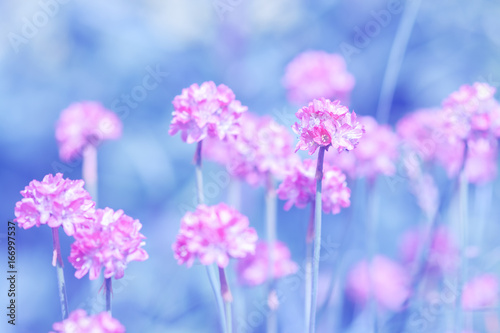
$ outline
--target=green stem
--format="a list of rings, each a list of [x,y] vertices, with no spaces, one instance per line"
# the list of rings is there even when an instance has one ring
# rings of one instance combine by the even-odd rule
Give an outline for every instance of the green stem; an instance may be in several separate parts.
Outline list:
[[[221,288],[220,291],[221,296],[224,301],[225,312],[226,322],[226,333],[232,333],[232,319],[231,306],[233,299],[227,280],[224,268],[219,268],[219,276]]]
[[[306,252],[305,275],[305,331],[309,331],[310,322],[312,291],[312,265],[314,232],[315,212],[315,199],[311,203],[310,218],[309,218],[306,236]]]
[[[112,286],[112,282],[111,278],[105,278],[105,292],[106,306],[106,310],[111,316],[112,308],[111,302]]]
[[[315,331],[316,312],[317,300],[318,283],[321,240],[321,229],[322,207],[322,197],[321,193],[322,189],[323,169],[323,164],[325,149],[324,147],[320,147],[316,170],[316,186],[315,219],[315,229],[313,261],[312,282],[311,305],[310,322],[309,333],[314,333]]]
[[[59,227],[55,228],[52,228],[53,243],[54,253],[56,257],[55,263],[56,267],[57,274],[58,286],[59,298],[61,307],[62,315],[63,320],[68,318],[69,313],[68,312],[68,308],[67,295],[64,274],[63,267],[63,263],[60,246],[59,237]]]
[[[90,144],[84,148],[83,154],[82,173],[82,177],[85,183],[85,188],[91,196],[93,201],[97,204],[98,200],[98,182],[97,159],[97,149],[94,145]]]

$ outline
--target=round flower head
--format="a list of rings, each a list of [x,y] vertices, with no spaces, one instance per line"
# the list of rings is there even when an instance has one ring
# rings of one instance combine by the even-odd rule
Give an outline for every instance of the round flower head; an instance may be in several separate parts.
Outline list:
[[[124,326],[116,319],[112,318],[108,312],[104,312],[94,315],[88,316],[85,310],[78,309],[70,313],[69,317],[61,322],[53,323],[53,333],[125,333],[126,331]]]
[[[259,185],[265,183],[267,175],[270,174],[279,179],[283,178],[286,172],[297,158],[293,151],[292,146],[293,138],[286,128],[278,124],[271,118],[266,116],[260,117],[247,112],[241,116],[241,128],[237,137],[226,141],[221,141],[217,139],[212,139],[207,142],[205,151],[206,157],[225,165],[229,173],[233,176],[244,180],[252,185]]]
[[[256,246],[255,254],[251,255],[239,260],[237,264],[237,271],[239,282],[244,285],[253,286],[259,285],[265,282],[268,278],[270,273],[268,268],[269,262],[269,247],[267,242],[259,241]],[[273,248],[274,260],[273,275],[272,279],[277,279],[296,273],[298,269],[298,265],[292,261],[290,252],[287,246],[283,242],[276,241]]]
[[[230,258],[243,258],[250,254],[254,253],[257,240],[257,234],[255,230],[249,227],[249,223],[248,218],[237,211],[223,203],[214,206],[198,205],[197,209],[193,212],[189,212],[182,218],[180,230],[176,241],[172,247],[174,251],[174,256],[180,265],[186,263],[189,268],[196,258],[204,265],[209,265],[215,262],[219,267],[223,268],[227,266]]]
[[[83,180],[77,180],[63,179],[63,175],[59,173],[54,176],[51,174],[45,176],[41,182],[36,180],[31,181],[27,187],[20,193],[24,198],[16,203],[15,210],[15,221],[21,227],[25,229],[46,224],[53,229],[62,226],[66,234],[70,236],[74,234],[75,229],[78,225],[92,220],[95,209],[95,204],[91,199],[90,194],[83,188],[84,184]]]
[[[461,298],[462,307],[466,310],[478,310],[488,308],[496,308],[498,304],[499,282],[497,276],[490,274],[484,274],[473,279],[465,284],[462,294],[462,300]]]
[[[372,293],[379,306],[389,310],[396,311],[401,310],[405,302],[410,297],[410,288],[411,280],[409,275],[404,268],[395,262],[383,256],[378,255],[373,258],[373,260],[370,266],[365,259],[352,268],[347,277],[346,288],[348,296],[355,302],[365,305]]]
[[[173,101],[174,110],[173,115],[173,119],[170,126],[169,134],[174,135],[180,130],[182,140],[188,143],[198,142],[207,137],[217,137],[222,140],[229,136],[238,134],[238,119],[248,108],[241,105],[240,101],[236,100],[234,94],[231,89],[224,85],[216,86],[214,82],[210,81],[199,85],[194,83],[188,88],[183,89],[181,95],[176,96]]]
[[[104,269],[104,278],[114,277],[118,280],[124,276],[124,271],[130,261],[143,261],[148,259],[148,253],[143,249],[145,236],[139,232],[142,227],[140,222],[124,214],[123,210],[114,211],[109,208],[96,210],[95,219],[94,223],[87,224],[77,230],[74,236],[75,240],[71,247],[71,251],[69,261],[76,268],[75,276],[80,279],[88,272],[90,280],[94,280],[98,278],[103,267]]]
[[[105,140],[118,139],[122,133],[122,123],[115,113],[106,109],[99,102],[85,101],[86,102],[75,103],[71,104],[67,109],[63,110],[57,123],[56,128],[56,138],[59,145],[59,150],[60,158],[64,161],[70,161],[82,156],[82,152],[87,145],[92,145],[96,146]]]
[[[355,112],[350,113],[347,107],[340,105],[339,101],[332,102],[327,99],[322,98],[313,100],[308,106],[300,109],[296,115],[300,122],[293,125],[292,128],[295,133],[299,135],[299,140],[295,151],[300,150],[308,150],[311,155],[320,147],[324,147],[327,149],[331,146],[341,152],[344,150],[351,150],[355,148],[363,134],[364,130],[362,126],[358,121]]]
[[[316,183],[315,175],[316,169],[316,160],[307,159],[300,163],[296,164],[277,189],[277,194],[280,199],[287,200],[283,209],[288,210],[294,205],[299,208],[304,208],[315,199]],[[322,193],[322,207],[324,212],[336,214],[340,212],[341,208],[347,208],[350,204],[350,190],[347,186],[346,181],[346,177],[339,168],[332,166],[325,162],[323,168]]]
[[[338,99],[346,103],[353,88],[355,83],[354,77],[347,71],[344,59],[339,54],[330,54],[323,51],[308,51],[300,54],[290,62],[286,68],[283,83],[288,92],[288,98],[292,103],[303,104],[308,102],[314,99],[324,97],[332,99]]]

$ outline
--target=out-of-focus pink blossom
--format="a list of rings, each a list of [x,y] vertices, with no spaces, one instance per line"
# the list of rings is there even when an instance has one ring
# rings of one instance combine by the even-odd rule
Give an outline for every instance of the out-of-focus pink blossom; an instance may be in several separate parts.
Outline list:
[[[170,126],[169,134],[174,135],[180,131],[182,140],[188,143],[198,142],[208,137],[216,137],[222,140],[231,135],[237,135],[239,127],[238,123],[238,119],[248,108],[241,105],[240,101],[236,100],[233,91],[225,85],[216,86],[214,82],[210,81],[201,84],[201,86],[194,84],[187,88],[183,89],[181,95],[176,96],[173,101],[174,110],[173,115],[173,119]]]
[[[445,273],[449,273],[453,271],[458,267],[459,257],[459,251],[455,241],[449,231],[444,227],[438,227],[432,235],[429,251],[426,258],[426,273],[430,274],[439,275]],[[424,245],[425,239],[425,234],[420,230],[416,229],[406,232],[403,236],[400,243],[400,252],[402,260],[405,264],[410,265],[414,263],[421,250]]]
[[[350,113],[347,107],[340,105],[339,101],[332,102],[327,99],[322,98],[313,100],[308,106],[302,108],[296,112],[296,117],[300,120],[291,127],[295,133],[299,135],[299,141],[295,150],[308,150],[311,155],[321,146],[327,149],[331,146],[340,152],[354,149],[358,143],[364,132],[363,126],[358,122],[355,112]]]
[[[173,244],[174,256],[180,265],[186,263],[189,268],[196,258],[204,265],[208,265],[215,262],[219,267],[223,268],[227,266],[230,258],[243,258],[255,252],[256,243],[258,238],[255,230],[249,226],[248,218],[233,208],[223,203],[214,206],[198,205],[197,209],[193,212],[189,212],[182,218],[180,230],[176,242]]]
[[[107,312],[102,312],[98,314],[88,316],[85,310],[78,309],[70,313],[69,317],[61,322],[53,323],[53,333],[125,333],[126,331],[124,326],[116,319],[111,317],[111,315]]]
[[[315,176],[317,162],[315,160],[307,159],[301,163],[297,163],[278,188],[277,193],[278,197],[283,200],[287,200],[284,207],[288,211],[293,205],[299,208],[305,208],[307,205],[315,200],[316,183]],[[325,162],[323,168],[322,193],[322,207],[324,212],[336,214],[340,212],[341,208],[347,208],[350,204],[350,190],[347,186],[346,177],[338,167],[331,166],[329,163]]]
[[[468,181],[472,183],[481,184],[494,180],[497,174],[497,161],[498,149],[496,140],[490,140],[483,138],[476,138],[478,139],[468,141],[468,151],[465,169]]]
[[[86,102],[74,103],[64,110],[62,112],[56,126],[56,138],[59,145],[59,150],[60,158],[64,161],[70,161],[82,156],[84,148],[88,145],[92,145],[96,146],[105,140],[118,139],[122,133],[122,124],[118,116],[113,112],[103,107],[100,103],[91,101],[84,101]]]
[[[264,283],[268,278],[270,273],[268,268],[269,262],[269,247],[267,242],[261,241],[257,243],[255,253],[239,260],[237,264],[237,271],[239,282],[244,285],[255,286]],[[296,273],[298,269],[298,265],[292,261],[290,252],[287,246],[283,242],[276,241],[273,248],[274,262],[273,275],[273,279],[277,279]]]
[[[478,310],[488,308],[495,308],[498,303],[499,284],[497,275],[485,274],[474,278],[465,284],[462,294],[461,305],[466,310]]]
[[[339,167],[349,175],[354,178],[360,178],[365,177],[372,180],[378,175],[394,175],[396,168],[396,161],[399,155],[398,151],[399,139],[389,126],[385,125],[379,125],[373,117],[367,116],[359,117],[359,122],[365,128],[365,133],[359,141],[362,143],[356,149],[351,152],[343,154],[328,153],[324,157],[331,163]]]
[[[237,137],[223,141],[213,138],[209,138],[204,146],[204,153],[207,158],[223,164],[231,175],[238,178],[243,179],[251,185],[260,185],[264,183],[268,174],[272,175],[278,179],[282,179],[293,163],[296,163],[298,158],[293,152],[293,137],[285,127],[276,123],[272,118],[266,116],[260,117],[248,112],[243,114],[240,120],[240,131]]]
[[[331,99],[340,99],[344,104],[348,102],[349,96],[355,84],[355,78],[347,71],[344,59],[339,54],[330,54],[323,51],[307,51],[300,54],[296,57],[287,65],[283,81],[283,83],[288,92],[288,98],[292,103],[301,104],[309,103],[309,101],[323,97]]]
[[[148,253],[143,249],[145,236],[139,232],[142,227],[140,222],[124,214],[122,210],[115,211],[110,208],[96,210],[94,223],[84,224],[74,235],[75,240],[71,247],[71,251],[69,261],[76,268],[75,276],[80,279],[89,272],[89,279],[93,280],[98,278],[104,267],[104,278],[116,277],[114,279],[121,279],[124,275],[124,271],[130,261],[143,261],[148,259]]]
[[[51,174],[45,176],[41,182],[36,180],[31,181],[27,187],[21,193],[23,199],[17,202],[15,208],[15,220],[22,228],[27,229],[34,226],[38,227],[43,224],[47,224],[50,228],[56,228],[62,225],[66,234],[70,236],[74,234],[76,227],[80,224],[87,222],[92,221],[95,210],[95,204],[92,200],[89,193],[83,188],[84,184],[83,180],[77,180],[63,179],[62,173],[58,173],[54,176]]]
[[[405,269],[395,262],[390,259],[380,255],[378,255],[373,258],[371,265],[364,259],[353,267],[347,276],[346,287],[347,293],[352,300],[362,305],[366,304],[370,296],[375,298],[379,306],[389,310],[396,311],[401,310],[405,302],[409,297],[411,292],[410,287],[411,280],[409,275]]]

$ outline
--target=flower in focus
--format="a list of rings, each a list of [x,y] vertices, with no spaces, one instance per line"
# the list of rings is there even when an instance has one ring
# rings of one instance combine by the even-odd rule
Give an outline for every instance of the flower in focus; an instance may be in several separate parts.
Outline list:
[[[340,105],[339,101],[332,102],[327,99],[322,98],[313,100],[308,106],[302,108],[295,113],[300,122],[296,122],[292,127],[295,133],[299,135],[299,141],[295,150],[308,150],[311,155],[321,146],[327,149],[331,146],[340,152],[344,150],[351,150],[355,148],[363,134],[364,130],[362,126],[358,121],[355,112],[350,113],[347,107]]]
[[[62,112],[56,126],[56,138],[59,145],[59,150],[60,158],[64,161],[71,161],[81,156],[84,148],[88,145],[92,145],[96,146],[105,140],[118,139],[122,133],[122,123],[115,113],[105,108],[98,102],[86,101],[84,102],[74,103],[64,110]]]
[[[426,264],[426,273],[434,275],[439,275],[452,272],[458,267],[459,259],[459,250],[457,245],[449,231],[444,227],[438,227],[430,236],[431,238],[429,252],[427,253]],[[421,230],[416,229],[406,232],[403,236],[400,243],[400,251],[403,262],[408,265],[414,264],[418,257],[419,253],[424,245],[426,240],[425,235]]]
[[[353,267],[347,276],[346,289],[348,296],[354,301],[362,305],[366,304],[369,298],[372,293],[379,306],[392,311],[400,311],[411,292],[410,287],[411,280],[409,275],[404,268],[395,262],[381,255],[377,255],[373,259],[370,266],[366,260],[361,261]]]
[[[58,173],[54,176],[51,174],[45,176],[41,182],[36,180],[31,181],[27,187],[20,193],[24,198],[16,203],[15,210],[15,221],[21,227],[25,229],[46,224],[53,229],[62,226],[66,234],[70,236],[74,234],[76,227],[80,224],[87,222],[92,221],[95,208],[95,204],[92,200],[89,193],[83,188],[84,184],[83,180],[77,180],[63,179],[62,173]]]
[[[373,117],[367,116],[359,117],[359,122],[365,130],[365,133],[360,140],[361,144],[354,150],[348,154],[326,154],[325,158],[334,165],[336,165],[352,177],[360,178],[365,177],[372,180],[378,175],[393,175],[396,171],[396,161],[398,157],[398,146],[399,142],[397,136],[388,125],[379,125]]]
[[[269,247],[267,242],[261,241],[257,243],[255,253],[247,256],[244,258],[239,260],[237,264],[237,272],[240,283],[245,285],[254,286],[264,283],[268,278],[270,273],[268,268],[269,264]],[[273,279],[277,279],[296,273],[298,269],[298,265],[292,261],[290,252],[287,246],[283,242],[275,241],[273,249],[274,261],[273,274]]]
[[[143,249],[145,236],[139,232],[142,227],[140,222],[124,214],[122,210],[115,211],[110,208],[96,210],[94,223],[84,224],[74,235],[75,240],[71,247],[71,251],[69,261],[76,268],[75,276],[80,279],[89,272],[90,281],[98,278],[103,267],[104,269],[104,278],[114,277],[118,280],[124,276],[124,271],[130,261],[143,261],[149,258],[147,252]]]
[[[221,141],[217,139],[208,139],[204,152],[207,158],[218,162],[225,165],[229,173],[233,176],[244,180],[252,185],[259,185],[265,183],[267,175],[270,174],[278,179],[282,179],[287,171],[298,158],[293,152],[292,143],[294,138],[285,127],[278,124],[271,118],[266,116],[260,117],[247,112],[240,119],[240,131],[237,137],[226,141]]]
[[[216,137],[222,140],[231,135],[237,135],[239,126],[238,119],[248,108],[241,105],[240,101],[236,100],[233,91],[225,85],[216,86],[214,82],[210,81],[200,84],[193,84],[188,88],[183,89],[181,95],[176,96],[172,102],[174,107],[173,118],[169,131],[169,135],[174,135],[180,131],[182,140],[188,143],[198,142],[208,137]]]
[[[174,256],[178,263],[182,264],[186,263],[189,268],[196,258],[204,265],[209,265],[215,262],[219,267],[223,268],[227,266],[230,258],[243,258],[255,252],[257,237],[256,231],[250,227],[248,218],[233,208],[223,203],[214,206],[198,205],[197,209],[193,212],[189,212],[182,218],[180,230],[176,240],[172,247],[174,251]]]
[[[94,315],[88,316],[85,310],[78,309],[70,313],[69,317],[61,322],[53,323],[53,333],[125,333],[126,331],[124,326],[116,319],[111,317],[111,316],[108,312],[104,312]]]
[[[465,284],[462,294],[461,305],[466,310],[478,310],[488,308],[493,308],[497,307],[498,302],[499,284],[497,276],[490,274],[484,274],[473,279]]]
[[[284,206],[284,210],[288,210],[294,205],[299,208],[305,208],[307,205],[315,200],[316,182],[315,178],[316,168],[316,160],[307,159],[300,163],[296,164],[277,189],[277,194],[280,199],[287,200]],[[346,177],[338,167],[335,167],[325,162],[323,168],[322,193],[322,207],[324,212],[336,214],[340,212],[341,208],[347,208],[350,204],[350,190],[347,186]]]
[[[347,71],[344,59],[339,54],[330,54],[323,51],[308,51],[300,54],[296,57],[287,65],[283,81],[283,83],[288,92],[288,98],[292,103],[303,104],[315,99],[323,97],[340,100],[347,104],[350,93],[354,86],[355,80],[353,76]]]

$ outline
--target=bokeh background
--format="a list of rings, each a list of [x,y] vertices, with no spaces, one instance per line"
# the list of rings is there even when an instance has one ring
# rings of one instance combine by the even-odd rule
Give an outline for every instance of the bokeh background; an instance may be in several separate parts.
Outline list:
[[[242,103],[255,113],[273,115],[280,124],[290,125],[297,107],[289,104],[281,82],[286,64],[300,52],[311,49],[342,53],[342,45],[354,46],[357,28],[364,29],[379,11],[388,8],[392,0],[319,0],[311,1],[289,0],[189,0],[94,1],[72,0],[0,0],[0,235],[5,236],[8,220],[13,219],[15,202],[21,199],[19,192],[31,181],[59,171],[71,179],[81,178],[81,164],[66,165],[60,162],[54,134],[55,123],[61,111],[74,101],[97,100],[119,114],[124,126],[123,139],[103,144],[99,151],[99,206],[121,209],[142,222],[150,260],[131,264],[123,281],[115,283],[114,314],[131,332],[218,332],[216,309],[203,266],[188,268],[176,265],[171,249],[183,212],[193,206],[195,196],[192,158],[195,147],[167,134],[172,109],[171,100],[190,84],[211,80],[228,85]],[[427,1],[423,0],[414,27],[398,79],[389,121],[392,125],[405,114],[419,108],[438,106],[443,98],[463,84],[483,80],[494,86],[500,86],[500,2],[492,0],[457,0]],[[0,325],[2,332],[47,332],[60,317],[55,272],[51,265],[52,247],[49,227],[17,231],[18,298],[16,328],[7,326],[4,313]],[[402,14],[392,14],[386,26],[353,53],[344,53],[349,70],[357,79],[349,106],[360,115],[375,115],[387,60]],[[403,187],[396,190],[382,181],[381,250],[390,255],[397,250],[396,238],[405,228],[418,223],[418,210],[410,194]],[[285,213],[280,202],[279,238],[288,244],[296,261],[301,263],[304,256],[304,235],[308,211],[295,209]],[[77,281],[71,264],[66,263],[70,310],[82,307],[90,311],[104,306],[87,277]],[[300,289],[289,291],[280,314],[282,333],[302,332]],[[245,186],[242,209],[260,233],[264,232],[263,190]],[[207,196],[211,204],[232,198],[226,181],[208,177],[221,173],[219,166],[206,162],[207,181],[216,184],[214,194]],[[325,219],[325,235],[335,244],[341,235],[343,214]],[[239,302],[234,305],[240,312],[246,305],[248,313],[258,308],[265,292],[257,288],[245,305]],[[138,98],[130,96],[138,91],[151,71],[157,73],[154,87]],[[6,258],[5,239],[1,238],[0,266],[5,272]],[[5,277],[0,284],[1,304],[7,304]],[[249,294],[249,290],[237,288],[235,278],[231,275],[235,296]],[[63,257],[69,256],[70,238],[62,238]],[[332,254],[326,259],[325,271],[338,259]],[[254,332],[263,332],[263,325],[256,325]],[[403,7],[408,3],[396,1]]]

